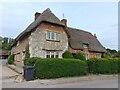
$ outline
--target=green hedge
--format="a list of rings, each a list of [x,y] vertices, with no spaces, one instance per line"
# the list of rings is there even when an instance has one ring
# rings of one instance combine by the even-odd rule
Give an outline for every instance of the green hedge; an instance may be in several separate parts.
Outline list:
[[[30,66],[34,66],[36,61],[37,60],[42,58],[39,57],[30,57],[32,58],[27,58],[29,59],[25,61],[27,61],[27,65]]]
[[[57,59],[59,58],[55,59],[51,58],[53,59],[48,58],[50,59],[38,59],[35,64],[35,78],[38,79],[36,78],[45,79],[55,78],[66,77],[75,76],[86,75],[86,63],[77,59]]]
[[[90,59],[87,61],[89,70],[90,73],[97,74],[111,74],[120,73],[120,68],[119,70],[120,63],[120,59],[113,59],[115,58],[107,59],[103,58],[99,59],[95,58],[91,58],[93,59]]]

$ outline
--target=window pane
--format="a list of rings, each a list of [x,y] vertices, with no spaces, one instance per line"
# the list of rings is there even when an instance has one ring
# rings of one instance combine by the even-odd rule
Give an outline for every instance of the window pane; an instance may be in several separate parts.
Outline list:
[[[50,52],[48,50],[46,53],[46,58],[50,58]]]
[[[59,56],[57,54],[55,58],[59,58]]]
[[[84,48],[88,48],[88,46],[84,44],[83,46]]]
[[[54,32],[52,32],[52,38],[50,39],[54,40]]]
[[[50,58],[50,55],[46,55],[46,58]]]
[[[47,31],[47,39],[50,39],[50,31]]]
[[[51,55],[51,58],[54,58],[54,55]]]
[[[62,40],[62,34],[60,34],[60,39],[58,40]]]
[[[60,40],[58,38],[58,33],[56,33],[56,40]]]

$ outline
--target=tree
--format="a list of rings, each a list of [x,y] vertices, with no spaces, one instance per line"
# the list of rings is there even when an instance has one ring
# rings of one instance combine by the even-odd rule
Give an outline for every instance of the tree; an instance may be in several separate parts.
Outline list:
[[[2,48],[2,37],[0,35],[0,51]]]
[[[29,49],[29,45],[27,45],[25,49],[25,54],[24,65],[28,65],[29,63],[30,56]]]
[[[0,49],[5,50],[11,50],[11,46],[13,45],[14,41],[14,39],[13,38],[3,37],[3,39],[0,35]]]
[[[8,58],[8,64],[13,64],[14,62],[14,56],[10,51]]]
[[[120,56],[118,55],[119,53],[119,50],[117,53],[117,51],[113,49],[113,50],[108,48],[107,50],[106,48],[106,51],[104,55],[104,58],[116,58]]]

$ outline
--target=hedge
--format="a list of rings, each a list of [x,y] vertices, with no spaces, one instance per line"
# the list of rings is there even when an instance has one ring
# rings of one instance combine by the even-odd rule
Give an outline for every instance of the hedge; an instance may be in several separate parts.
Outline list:
[[[30,57],[32,58],[27,58],[29,59],[25,61],[27,61],[27,65],[30,66],[34,66],[37,59],[42,59],[39,57]]]
[[[77,59],[57,59],[59,58],[55,59],[56,58],[52,59],[54,58],[50,59],[51,58],[47,59],[38,59],[35,64],[35,73],[34,75],[36,79],[40,78],[41,79],[46,79],[55,78],[66,77],[77,76],[86,75],[86,63],[83,61],[81,61]]]
[[[97,74],[115,74],[120,73],[120,67],[119,69],[120,63],[120,59],[110,58],[112,59],[108,59],[102,58],[100,59],[94,58],[90,59],[87,61],[87,62],[89,70],[90,73]]]

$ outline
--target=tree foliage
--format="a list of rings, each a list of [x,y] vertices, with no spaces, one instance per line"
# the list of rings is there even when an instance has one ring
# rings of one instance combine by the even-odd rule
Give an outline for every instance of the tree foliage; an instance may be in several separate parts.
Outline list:
[[[106,51],[104,55],[104,58],[120,58],[120,51],[117,51],[113,49],[114,50],[110,49],[106,49]]]
[[[13,64],[14,62],[14,56],[10,51],[8,58],[8,64]]]
[[[14,41],[14,39],[13,38],[3,37],[0,36],[0,49],[5,50],[11,50],[11,46],[13,45]]]

